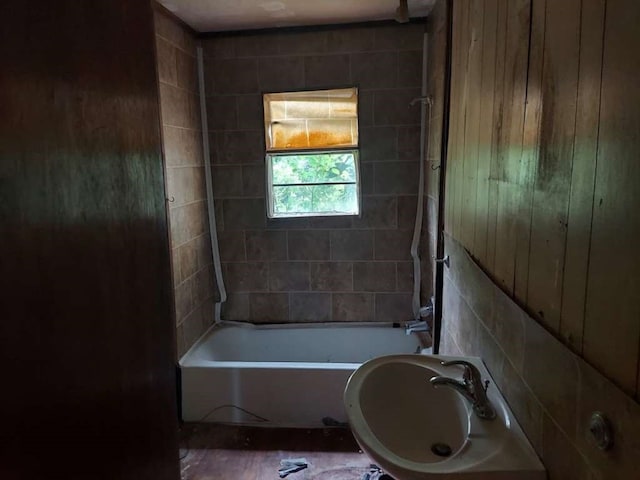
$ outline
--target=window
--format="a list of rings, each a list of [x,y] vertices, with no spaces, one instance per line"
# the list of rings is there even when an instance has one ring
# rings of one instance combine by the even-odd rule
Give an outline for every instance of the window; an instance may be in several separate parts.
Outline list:
[[[269,218],[343,215],[359,215],[359,189],[357,102],[357,88],[265,94],[263,98],[264,106],[267,179],[268,212]]]

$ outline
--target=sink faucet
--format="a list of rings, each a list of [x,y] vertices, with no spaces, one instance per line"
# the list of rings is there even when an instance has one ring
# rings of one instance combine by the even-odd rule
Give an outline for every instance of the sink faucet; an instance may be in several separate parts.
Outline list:
[[[460,360],[455,360],[451,361],[442,361],[441,365],[445,366],[456,365],[460,365],[464,367],[464,372],[462,381],[447,377],[441,376],[435,376],[430,379],[430,383],[435,387],[446,386],[454,389],[470,402],[474,411],[479,418],[490,420],[496,418],[496,413],[486,394],[486,390],[489,384],[489,380],[486,380],[483,386],[481,375],[478,369],[472,364],[466,361]]]

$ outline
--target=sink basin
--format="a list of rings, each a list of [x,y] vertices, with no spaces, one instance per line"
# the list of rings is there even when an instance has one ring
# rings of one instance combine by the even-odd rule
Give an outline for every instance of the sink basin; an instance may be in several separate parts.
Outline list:
[[[545,480],[546,475],[543,467],[492,380],[481,359],[472,357],[450,357],[414,354],[378,357],[365,363],[354,372],[348,382],[344,396],[346,411],[354,436],[361,447],[380,467],[398,480],[444,479],[497,480],[516,478],[520,480]],[[479,370],[483,378],[491,381],[487,394],[497,413],[495,420],[482,420],[474,413],[469,403],[457,392],[450,388],[432,386],[428,379],[438,375],[461,379],[464,370],[459,366],[442,366],[440,361],[465,360],[474,364]]]

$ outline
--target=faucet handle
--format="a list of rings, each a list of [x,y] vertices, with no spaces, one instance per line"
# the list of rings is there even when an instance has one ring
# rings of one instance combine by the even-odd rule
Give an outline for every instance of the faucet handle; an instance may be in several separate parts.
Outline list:
[[[441,361],[441,366],[446,366],[459,365],[464,367],[464,371],[463,378],[466,381],[472,382],[476,380],[480,381],[481,375],[479,371],[476,366],[471,363],[467,361],[461,360],[453,360],[449,361]]]

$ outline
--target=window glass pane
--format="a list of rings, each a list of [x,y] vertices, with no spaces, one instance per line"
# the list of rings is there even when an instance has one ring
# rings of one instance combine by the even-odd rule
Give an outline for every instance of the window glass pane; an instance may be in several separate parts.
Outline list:
[[[332,153],[294,154],[280,155],[271,155],[272,179],[274,185],[293,184],[330,183],[345,182],[357,182],[355,156],[353,152],[334,152]]]
[[[313,185],[273,186],[274,206],[274,216],[292,216],[310,214],[330,215],[349,214],[358,214],[357,188],[355,184]]]

